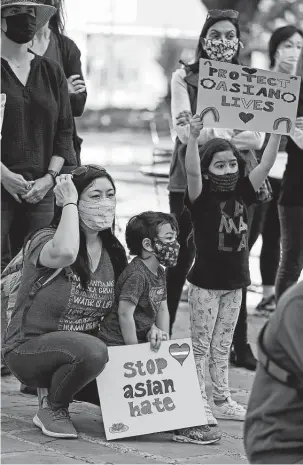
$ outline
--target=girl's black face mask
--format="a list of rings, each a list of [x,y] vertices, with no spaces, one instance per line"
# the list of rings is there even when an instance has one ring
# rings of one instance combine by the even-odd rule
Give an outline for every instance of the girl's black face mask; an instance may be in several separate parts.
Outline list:
[[[7,30],[4,34],[12,41],[19,44],[25,44],[29,42],[34,38],[36,31],[36,17],[33,16],[27,13],[17,14],[19,15],[10,16],[6,17]]]

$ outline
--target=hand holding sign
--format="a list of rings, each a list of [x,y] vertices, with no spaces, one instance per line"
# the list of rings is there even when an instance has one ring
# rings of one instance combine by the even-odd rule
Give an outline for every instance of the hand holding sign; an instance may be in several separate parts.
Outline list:
[[[289,134],[294,130],[300,86],[300,78],[296,76],[285,75],[285,73],[268,71],[222,62],[210,62],[200,59],[200,66],[197,109],[204,122],[204,127],[221,128],[229,128],[241,130],[257,131],[281,134]]]

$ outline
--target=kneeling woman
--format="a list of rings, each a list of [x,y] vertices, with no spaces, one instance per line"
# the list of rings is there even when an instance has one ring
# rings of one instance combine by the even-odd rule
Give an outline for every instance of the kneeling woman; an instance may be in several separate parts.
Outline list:
[[[108,357],[106,345],[97,337],[101,320],[111,309],[114,297],[115,282],[127,263],[125,251],[112,232],[116,204],[114,183],[110,175],[102,168],[92,165],[78,167],[72,175],[62,175],[57,178],[54,192],[58,209],[49,228],[40,230],[33,235],[25,254],[23,274],[17,300],[7,332],[3,350],[4,359],[9,368],[22,383],[29,385],[48,389],[49,394],[43,400],[38,412],[34,418],[34,424],[41,428],[44,434],[55,437],[73,438],[78,436],[69,416],[68,408],[76,394],[84,400],[91,401],[83,396],[87,389],[82,390],[101,373],[107,363]],[[30,295],[39,278],[39,283],[45,283],[31,300]]]

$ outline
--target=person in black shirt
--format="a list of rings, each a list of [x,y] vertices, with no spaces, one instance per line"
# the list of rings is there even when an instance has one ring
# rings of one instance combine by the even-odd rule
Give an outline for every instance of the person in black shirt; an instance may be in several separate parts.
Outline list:
[[[185,198],[185,204],[190,211],[193,225],[196,254],[195,262],[188,276],[191,329],[194,353],[201,392],[205,402],[205,407],[208,423],[216,425],[216,418],[231,419],[244,421],[246,410],[243,406],[232,400],[228,384],[228,358],[234,331],[240,309],[243,288],[250,284],[249,265],[247,207],[256,201],[256,193],[266,178],[276,158],[281,137],[275,134],[271,135],[260,164],[250,172],[249,176],[245,176],[245,162],[240,153],[231,142],[220,138],[215,138],[205,143],[199,151],[197,140],[203,127],[203,123],[199,115],[195,115],[190,122],[190,134],[185,159],[188,188]],[[205,359],[210,349],[209,368],[213,386],[214,416],[208,403],[205,388]]]
[[[285,171],[283,177],[281,190],[278,207],[281,231],[281,242],[282,256],[277,275],[276,284],[276,298],[279,299],[282,294],[291,286],[296,283],[299,278],[303,268],[303,184],[302,180],[303,174],[303,84],[301,81],[301,86],[297,113],[296,128],[294,134],[288,138],[288,142],[286,148],[288,159]],[[297,68],[297,74],[303,77],[303,49]]]
[[[50,18],[55,13],[55,8],[30,0],[26,2],[9,0],[3,0],[1,4],[2,53],[1,62],[1,78],[2,92],[6,94],[6,103],[3,120],[1,145],[2,153],[2,167],[1,230],[2,252],[1,268],[4,269],[10,259],[7,249],[8,239],[13,223],[15,228],[22,225],[26,226],[23,239],[31,231],[48,225],[53,217],[54,207],[53,187],[55,178],[64,164],[76,164],[72,142],[73,122],[68,93],[66,78],[59,64],[52,60],[38,56],[29,50],[27,45],[33,38],[35,34]],[[16,254],[19,250],[11,250],[12,255]]]

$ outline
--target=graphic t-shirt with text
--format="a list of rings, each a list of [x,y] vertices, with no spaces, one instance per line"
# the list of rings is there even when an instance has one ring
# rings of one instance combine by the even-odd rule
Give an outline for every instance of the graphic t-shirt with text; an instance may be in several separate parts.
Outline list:
[[[166,286],[165,273],[163,268],[159,265],[157,275],[153,274],[139,257],[135,257],[122,273],[118,279],[115,294],[115,304],[111,313],[105,317],[101,324],[101,330],[98,336],[108,345],[123,345],[124,341],[120,327],[119,321],[118,310],[119,302],[124,300],[133,303],[136,307],[134,314],[138,342],[146,342],[147,333],[155,322],[160,306],[161,302],[166,300]]]
[[[29,293],[34,282],[40,277],[44,275],[50,276],[53,270],[37,265],[37,261],[43,247],[53,236],[55,231],[51,229],[45,229],[33,238],[25,258],[22,281],[19,290],[16,303],[8,330],[7,337],[5,343],[6,351],[31,337],[55,331],[74,331],[89,332],[98,328],[105,315],[110,312],[114,302],[114,272],[109,255],[105,249],[102,250],[100,261],[88,284],[88,289],[84,290],[77,275],[69,268],[67,274],[65,269],[53,280],[40,289],[35,296],[29,308],[26,308]]]
[[[239,180],[235,190],[231,192],[216,192],[203,190],[199,197],[192,204],[186,192],[185,205],[190,211],[193,225],[196,250],[196,258],[188,277],[189,282],[199,287],[207,289],[230,290],[246,287],[250,284],[249,268],[248,229],[247,207],[256,201],[256,194],[248,177]]]

